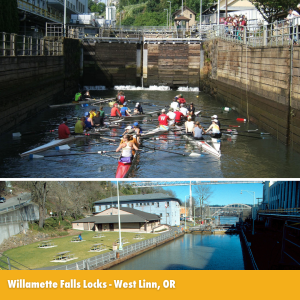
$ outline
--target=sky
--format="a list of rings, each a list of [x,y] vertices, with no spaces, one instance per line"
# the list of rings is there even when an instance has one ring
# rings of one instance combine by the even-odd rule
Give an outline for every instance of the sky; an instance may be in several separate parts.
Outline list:
[[[254,193],[255,191],[255,203],[257,203],[257,198],[262,198],[263,192],[263,183],[253,183],[249,184],[243,183],[237,184],[216,184],[210,185],[213,192],[209,200],[209,205],[225,205],[237,203],[246,204],[253,204]],[[169,186],[163,188],[173,190],[176,194],[177,198],[179,198],[184,205],[185,197],[189,195],[189,186]],[[193,191],[193,185],[192,187],[192,193],[196,198],[196,194]],[[250,192],[243,191],[241,195],[241,190],[246,190]],[[261,199],[258,200],[261,201]]]

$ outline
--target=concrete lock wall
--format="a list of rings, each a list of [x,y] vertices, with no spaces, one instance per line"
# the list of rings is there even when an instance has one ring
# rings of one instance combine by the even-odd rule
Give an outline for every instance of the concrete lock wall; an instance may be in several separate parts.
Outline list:
[[[201,69],[201,88],[224,102],[226,106],[234,107],[242,116],[257,124],[264,130],[271,133],[275,137],[283,143],[292,145],[295,150],[299,152],[300,138],[300,88],[298,87],[300,82],[300,52],[299,48],[289,49],[288,47],[258,48],[250,48],[245,46],[219,40],[205,42],[203,46],[204,54],[204,65]]]
[[[29,204],[29,205],[13,211],[6,213],[0,214],[0,244],[6,239],[12,236],[20,233],[20,232],[29,228],[28,221],[34,221],[39,219],[39,211],[38,206],[33,204]]]
[[[52,103],[60,100],[65,97],[69,97],[68,102],[78,89],[79,75],[79,64],[80,56],[77,51],[81,48],[78,40],[64,39],[64,56],[26,56],[4,57],[0,57],[0,86],[1,94],[0,103],[2,112],[0,122],[0,133],[4,132],[25,120],[32,117]]]

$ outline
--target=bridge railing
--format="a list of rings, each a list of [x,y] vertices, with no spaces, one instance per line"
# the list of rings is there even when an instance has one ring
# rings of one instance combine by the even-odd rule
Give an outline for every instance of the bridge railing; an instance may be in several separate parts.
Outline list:
[[[265,214],[288,215],[298,215],[300,218],[300,208],[296,207],[297,208],[289,208],[283,209],[285,208],[273,209],[262,209],[258,210],[258,213],[261,214]]]
[[[290,45],[294,43],[298,43],[299,37],[298,18],[294,18],[288,22],[286,21],[275,22],[267,25],[261,25],[237,26],[237,27],[226,25],[214,25],[206,30],[206,39],[213,39],[218,38],[240,44],[244,44],[253,47],[263,47],[267,46],[270,47]]]
[[[13,34],[2,32],[0,35],[0,56],[59,56],[63,55],[63,45],[61,41],[56,40],[52,39],[36,38],[29,36]]]

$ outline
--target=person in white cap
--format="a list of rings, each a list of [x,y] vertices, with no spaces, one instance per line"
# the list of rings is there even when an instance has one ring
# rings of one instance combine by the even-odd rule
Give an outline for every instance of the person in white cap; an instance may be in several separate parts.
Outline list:
[[[169,127],[174,125],[175,124],[175,120],[176,114],[174,113],[172,108],[169,108],[169,113],[168,111],[167,115],[169,118],[168,125]]]
[[[165,113],[165,109],[162,109],[161,114],[158,118],[159,124],[160,129],[163,130],[169,130],[169,128],[168,124],[169,118]]]
[[[143,109],[140,103],[138,101],[135,106],[136,109],[137,107],[139,114],[143,114]]]
[[[193,134],[194,126],[194,121],[192,121],[192,117],[190,116],[188,116],[188,118],[186,122],[185,123],[185,127],[186,133],[191,135]]]
[[[209,133],[207,132],[211,131],[211,137],[216,138],[221,138],[222,134],[220,131],[220,129],[218,125],[217,124],[218,120],[213,118],[212,123],[209,127],[205,132],[205,133]]]
[[[181,105],[180,103],[180,112],[186,117],[188,114],[188,109],[184,106],[183,102]]]
[[[173,111],[176,111],[177,108],[179,108],[179,103],[178,103],[176,98],[174,98],[172,104],[171,102],[170,108],[173,108]]]
[[[216,119],[217,120],[217,124],[219,127],[220,129],[221,127],[221,125],[219,119],[218,121],[218,116],[217,115],[213,115],[212,117],[211,115],[211,119]]]

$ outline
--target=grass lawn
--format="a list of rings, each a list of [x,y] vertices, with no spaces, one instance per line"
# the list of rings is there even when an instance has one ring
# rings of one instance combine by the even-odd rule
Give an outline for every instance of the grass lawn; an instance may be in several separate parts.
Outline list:
[[[31,269],[40,268],[50,266],[58,266],[66,263],[63,263],[50,262],[58,252],[69,251],[79,258],[71,261],[66,264],[69,264],[89,258],[112,250],[112,245],[119,237],[119,232],[98,232],[96,233],[101,233],[106,237],[100,238],[93,238],[96,232],[85,231],[78,231],[78,235],[81,232],[84,242],[71,242],[72,236],[50,239],[57,247],[45,249],[46,248],[38,248],[38,242],[12,249],[4,252],[5,255]],[[137,233],[122,232],[122,237],[128,240],[129,243],[123,245],[126,246],[141,241],[138,239],[133,239]],[[88,252],[93,244],[97,244],[102,243],[107,246],[107,250],[99,252]],[[146,239],[148,239],[158,235],[157,234],[143,233],[141,235]],[[11,263],[16,266],[20,267],[12,261]],[[1,267],[1,261],[0,263],[0,269]]]

